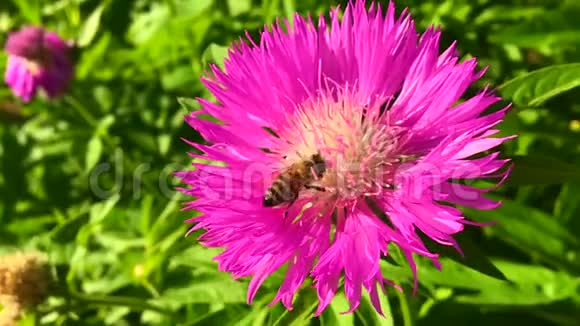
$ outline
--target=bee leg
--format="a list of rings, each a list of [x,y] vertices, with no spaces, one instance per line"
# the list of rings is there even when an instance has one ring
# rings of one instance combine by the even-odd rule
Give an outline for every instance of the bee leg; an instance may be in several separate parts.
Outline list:
[[[326,192],[326,188],[313,184],[307,184],[303,186],[308,189],[318,190],[316,191]]]

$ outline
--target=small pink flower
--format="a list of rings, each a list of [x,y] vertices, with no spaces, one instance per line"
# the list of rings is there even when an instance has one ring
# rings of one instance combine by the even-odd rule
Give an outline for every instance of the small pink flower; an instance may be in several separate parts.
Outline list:
[[[11,88],[14,94],[26,102],[30,101],[35,95],[39,87],[45,90],[48,97],[56,97],[62,95],[66,90],[73,75],[73,63],[70,57],[70,46],[56,34],[34,26],[25,26],[18,31],[10,34],[5,46],[5,50],[9,54],[5,77],[5,81]]]
[[[199,240],[203,245],[225,249],[216,259],[221,270],[231,272],[234,277],[251,277],[247,300],[251,302],[264,279],[283,266],[287,265],[286,276],[274,300],[291,309],[294,296],[307,277],[313,278],[319,301],[318,314],[322,313],[337,292],[340,278],[344,276],[344,291],[352,312],[359,305],[363,287],[368,292],[376,309],[380,312],[379,291],[387,281],[379,268],[380,258],[388,255],[387,245],[392,242],[399,246],[416,274],[412,254],[429,257],[438,267],[438,255],[428,251],[418,234],[418,230],[440,244],[458,247],[452,236],[463,230],[465,224],[471,224],[453,204],[491,210],[500,204],[482,197],[490,189],[477,189],[454,181],[464,179],[505,177],[509,172],[500,170],[508,161],[498,159],[499,152],[486,153],[509,138],[491,138],[508,108],[487,115],[483,112],[500,99],[487,89],[461,103],[457,102],[470,85],[484,74],[476,70],[476,59],[459,62],[455,44],[439,54],[440,31],[430,29],[420,36],[406,10],[397,18],[392,2],[385,11],[373,2],[367,11],[363,0],[348,4],[341,19],[338,9],[331,11],[329,23],[322,15],[317,22],[295,15],[293,28],[285,21],[263,31],[258,42],[241,40],[230,50],[224,71],[215,66],[203,81],[219,103],[198,99],[203,109],[186,117],[187,122],[202,134],[210,145],[190,144],[204,154],[190,153],[194,158],[223,162],[219,165],[196,162],[194,170],[177,173],[188,186],[183,192],[196,198],[185,207],[203,213],[191,219],[192,230],[205,229]],[[286,172],[302,162],[310,174],[303,178],[295,199],[291,181],[298,177]],[[280,194],[265,198],[268,187],[277,182]],[[200,114],[217,117],[221,124],[204,119]]]

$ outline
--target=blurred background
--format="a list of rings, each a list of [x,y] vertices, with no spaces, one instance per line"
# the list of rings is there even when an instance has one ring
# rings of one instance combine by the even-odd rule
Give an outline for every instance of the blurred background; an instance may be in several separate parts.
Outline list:
[[[428,262],[419,261],[420,289],[412,296],[412,273],[396,254],[382,266],[386,277],[404,286],[404,296],[391,289],[383,300],[387,317],[378,316],[366,297],[355,314],[342,315],[348,304],[340,294],[320,318],[311,318],[317,300],[308,288],[301,292],[291,313],[279,306],[267,307],[284,276],[278,273],[266,281],[252,306],[245,303],[247,280],[234,281],[210,259],[220,252],[196,245],[195,236],[183,237],[189,227],[183,221],[194,213],[179,211],[184,198],[173,189],[179,184],[171,173],[189,167],[188,147],[180,138],[201,142],[200,135],[183,123],[183,116],[198,105],[184,98],[211,97],[198,80],[210,62],[221,64],[228,45],[248,31],[253,35],[279,17],[291,17],[294,12],[320,14],[341,1],[285,0],[4,0],[0,1],[0,42],[4,44],[8,32],[27,24],[41,25],[75,43],[76,76],[67,95],[50,101],[40,96],[26,105],[17,99],[6,85],[0,86],[0,254],[32,250],[46,254],[52,279],[49,297],[42,304],[26,309],[20,325],[465,325],[513,325],[520,322],[535,325],[580,325],[580,109],[580,19],[579,0],[396,0],[398,13],[408,6],[422,32],[432,23],[442,27],[445,47],[456,39],[463,58],[477,57],[481,66],[490,66],[486,75],[467,93],[474,94],[478,88],[491,83],[514,106],[501,127],[503,135],[519,134],[519,138],[504,145],[503,154],[516,162],[512,178],[491,197],[503,199],[504,205],[495,211],[464,211],[473,221],[498,221],[495,225],[481,229],[471,227],[459,238],[468,256],[463,260],[450,250],[440,273]],[[0,71],[4,71],[7,55],[0,51]]]

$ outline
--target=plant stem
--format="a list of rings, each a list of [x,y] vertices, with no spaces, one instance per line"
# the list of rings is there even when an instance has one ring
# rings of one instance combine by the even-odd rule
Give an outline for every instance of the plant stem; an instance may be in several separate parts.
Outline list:
[[[402,293],[399,291],[395,291],[397,295],[399,300],[400,308],[403,319],[403,325],[406,326],[413,326],[414,322],[413,317],[411,313],[406,294]]]
[[[168,315],[172,315],[172,312],[162,307],[149,303],[145,301],[129,297],[113,296],[91,295],[82,294],[74,292],[69,292],[70,297],[75,300],[80,301],[84,304],[95,305],[118,306],[123,306],[131,308],[137,310],[149,310],[158,312],[162,314]]]
[[[64,98],[66,102],[70,104],[70,106],[74,108],[79,114],[89,125],[94,126],[97,124],[97,121],[86,109],[78,100],[71,96],[67,96]]]

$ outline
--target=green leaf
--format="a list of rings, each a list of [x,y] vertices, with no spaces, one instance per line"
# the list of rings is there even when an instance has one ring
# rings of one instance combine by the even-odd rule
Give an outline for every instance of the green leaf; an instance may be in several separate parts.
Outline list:
[[[25,236],[30,237],[34,236],[46,230],[48,226],[53,225],[57,219],[53,216],[48,214],[43,216],[29,216],[25,219],[16,219],[10,222],[8,225],[4,226],[5,230],[21,236]]]
[[[293,26],[293,22],[294,15],[296,12],[296,3],[293,1],[283,1],[284,16],[289,20],[290,24],[292,24],[291,26]]]
[[[361,325],[368,326],[378,325],[389,326],[393,326],[394,322],[387,296],[387,295],[380,290],[379,297],[381,302],[382,310],[383,308],[386,316],[381,316],[375,309],[372,305],[369,298],[367,294],[363,295],[361,298],[360,306],[354,312],[356,316]],[[359,323],[354,323],[358,325]]]
[[[550,30],[546,30],[534,32],[530,32],[529,29],[530,23],[522,24],[523,25],[505,29],[501,32],[490,36],[490,42],[497,43],[512,44],[521,47],[537,49],[543,52],[552,52],[554,48],[567,44],[578,44],[578,40],[580,36],[580,32],[576,29],[572,28],[553,28]]]
[[[103,151],[103,145],[101,139],[97,136],[93,136],[89,141],[87,145],[87,150],[85,158],[85,171],[90,171],[99,161]]]
[[[536,49],[548,55],[552,55],[566,49],[568,47],[573,47],[579,44],[580,31],[577,18],[580,13],[580,8],[575,1],[562,1],[562,5],[558,9],[548,10],[544,6],[542,14],[534,13],[527,19],[522,17],[519,21],[493,30],[489,34],[489,40],[494,43],[498,43],[514,45],[524,48]],[[515,8],[510,8],[505,12],[513,12]]]
[[[158,299],[160,303],[169,303],[182,305],[196,303],[246,303],[246,294],[245,284],[241,282],[233,280],[226,274],[215,271],[212,274],[198,275],[192,278],[191,282],[184,286],[168,288]]]
[[[189,321],[182,326],[205,325],[218,325],[222,326],[231,325],[245,325],[239,322],[242,316],[248,316],[249,314],[248,310],[246,305],[236,304],[228,304],[225,308],[202,315],[201,317],[192,321]]]
[[[467,208],[463,209],[474,220],[487,222],[492,221],[497,223],[492,226],[485,228],[508,243],[513,244],[524,252],[534,255],[550,263],[561,266],[580,270],[580,253],[577,238],[564,227],[558,223],[557,219],[537,209],[508,200],[503,200],[503,205],[494,210],[481,211]]]
[[[490,284],[502,284],[506,287],[509,283],[492,278],[475,270],[460,264],[448,258],[443,258],[440,260],[441,264],[441,270],[436,269],[431,262],[425,259],[417,259],[419,282],[424,285],[432,289],[436,286],[445,286],[449,287],[476,290],[480,290],[484,287]]]
[[[320,321],[322,326],[352,326],[354,322],[354,314],[342,314],[349,310],[349,303],[342,291],[337,293],[327,308],[320,317]]]
[[[474,24],[479,25],[486,24],[491,22],[502,21],[520,21],[523,19],[528,19],[536,17],[541,15],[545,12],[545,8],[539,7],[517,7],[506,5],[494,5],[482,11],[477,17],[474,21]]]
[[[137,237],[128,237],[123,234],[119,234],[119,232],[94,232],[93,237],[95,242],[100,244],[103,247],[107,249],[112,253],[119,253],[127,251],[131,249],[138,248],[142,248],[145,246],[145,242],[143,238]]]
[[[103,112],[110,112],[113,106],[113,95],[110,88],[100,85],[94,87],[92,93],[93,97]],[[111,116],[114,122],[115,116]]]
[[[105,218],[112,210],[120,199],[120,197],[117,193],[103,202],[94,204],[91,208],[89,213],[90,219],[90,223],[95,224],[102,222]]]
[[[569,64],[556,65],[530,72],[522,76],[517,77],[507,82],[500,86],[500,91],[503,96],[512,99],[517,105],[524,106],[539,106],[551,98],[567,91],[573,88],[580,86],[580,63],[573,63]]]
[[[157,141],[158,139],[158,144],[159,152],[162,156],[166,156],[168,153],[173,139],[173,135],[169,134],[163,134],[158,136]]]
[[[21,15],[29,22],[35,24],[40,24],[42,19],[42,12],[41,8],[42,0],[11,0],[18,8],[20,16]]]
[[[574,297],[576,288],[580,283],[579,278],[574,278],[563,272],[556,272],[544,267],[508,262],[501,260],[493,260],[494,265],[505,275],[509,282],[499,280],[480,273],[447,258],[441,258],[441,271],[435,268],[429,259],[417,259],[418,267],[418,276],[421,284],[426,286],[434,292],[441,286],[469,291],[459,291],[466,294],[459,294],[452,298],[462,303],[500,305],[528,305],[547,304]],[[387,264],[382,264],[381,269],[385,275],[388,270],[383,268]]]
[[[526,185],[549,184],[559,184],[567,182],[576,182],[580,181],[580,169],[575,165],[566,163],[554,158],[535,156],[513,156],[514,167],[507,181],[508,184],[517,186]]]
[[[97,135],[106,135],[110,127],[114,124],[115,120],[115,116],[111,114],[108,114],[100,120],[95,131],[96,136]]]
[[[161,81],[163,88],[169,91],[178,89],[185,86],[194,84],[194,81],[196,81],[196,77],[191,66],[183,65],[185,66],[179,66],[172,70],[162,75]]]
[[[171,10],[168,3],[153,2],[148,11],[137,13],[134,18],[127,33],[127,38],[133,43],[138,45],[146,42],[151,39],[154,35],[168,25],[172,19]]]
[[[471,239],[467,229],[454,237],[462,249],[464,256],[461,256],[454,247],[440,245],[428,238],[422,234],[422,240],[430,251],[438,253],[443,257],[453,260],[456,263],[464,266],[464,267],[500,281],[507,281],[505,275],[499,270],[482,250]],[[388,247],[389,256],[395,263],[390,263],[387,261],[381,261],[381,269],[388,279],[398,283],[403,282],[412,282],[412,274],[407,261],[398,247],[393,244]]]
[[[216,0],[180,0],[175,2],[175,9],[179,15],[190,17],[197,17],[201,15],[206,11],[211,8],[215,1]]]
[[[224,65],[224,61],[228,54],[228,47],[212,43],[205,50],[202,55],[202,63],[205,65],[210,64],[216,64],[223,69]]]
[[[89,45],[97,34],[99,28],[102,15],[109,2],[110,1],[104,1],[96,8],[86,20],[80,29],[77,39],[77,45],[80,47],[85,47]]]
[[[131,310],[127,307],[114,307],[112,308],[111,308],[109,313],[104,317],[104,323],[107,325],[119,325],[127,315],[131,313]]]
[[[172,257],[170,264],[170,268],[174,269],[178,267],[194,268],[198,271],[202,271],[209,272],[214,271],[218,268],[217,263],[213,258],[221,252],[219,250],[212,248],[208,248],[200,246],[194,246],[179,253]]]
[[[273,326],[282,325],[307,325],[309,320],[313,318],[313,314],[318,304],[318,300],[315,289],[309,287],[305,287],[300,290],[294,303],[293,304],[294,310],[285,310],[273,324]]]
[[[103,276],[94,280],[90,280],[88,279],[83,282],[83,291],[86,293],[90,293],[109,294],[119,290],[131,284],[133,280],[127,275],[123,273],[117,274],[110,277]],[[94,264],[87,268],[90,269],[95,267],[92,267],[98,264]],[[89,257],[94,255],[88,255]]]
[[[196,111],[200,109],[200,104],[195,99],[191,98],[179,97],[177,100],[181,107],[187,111],[189,113]]]
[[[170,218],[174,218],[179,208],[180,203],[180,199],[179,195],[175,195],[167,204],[163,210],[158,216],[147,235],[147,239],[148,247],[152,247],[157,246],[161,247],[168,241],[176,241],[167,235],[176,232],[175,224],[170,222],[172,222],[175,220],[169,220]]]
[[[512,284],[500,286],[489,283],[487,287],[482,287],[479,293],[468,295],[461,295],[457,297],[458,302],[477,304],[504,305],[533,305],[546,304],[574,297],[576,294],[576,289],[580,282],[580,278],[574,278],[562,272],[556,272],[540,266],[527,265],[504,261],[497,261],[496,263],[512,282]]]
[[[252,7],[252,1],[250,0],[227,0],[228,7],[230,15],[234,17],[245,13],[249,11]]]
[[[102,71],[101,67],[97,68],[101,63],[106,55],[110,45],[111,45],[112,36],[110,32],[105,32],[101,36],[96,43],[89,47],[83,48],[81,59],[78,63],[76,69],[76,76],[79,80],[83,80],[87,78],[90,74],[94,74]]]
[[[440,254],[453,260],[460,264],[464,265],[481,273],[494,278],[505,281],[507,280],[505,276],[491,261],[483,251],[472,241],[467,233],[465,229],[463,232],[455,236],[455,239],[463,251],[463,256],[453,247],[441,245],[424,236],[423,240],[429,250]]]
[[[416,259],[418,278],[420,284],[432,292],[435,292],[438,286],[442,286],[474,290],[480,290],[490,284],[501,286],[507,286],[511,283],[491,277],[450,259],[445,257],[440,259],[441,266],[441,270],[437,269],[430,260],[422,257],[417,257]],[[394,266],[382,260],[380,267],[383,274],[386,278],[391,279],[399,283],[403,282],[412,283],[413,276],[410,270]],[[394,271],[399,274],[397,277],[392,277]]]
[[[153,218],[152,208],[153,208],[154,197],[150,194],[146,194],[141,202],[141,207],[140,226],[140,230],[142,234],[147,234],[150,230]]]
[[[566,183],[562,188],[561,192],[556,200],[554,210],[554,215],[558,217],[559,219],[565,223],[575,223],[580,226],[580,219],[576,218],[580,215],[580,183]],[[580,229],[573,228],[572,232],[580,230]]]
[[[64,223],[58,226],[52,231],[51,236],[52,241],[59,243],[63,243],[72,242],[75,238],[79,230],[88,222],[89,218],[87,214],[81,214],[77,216],[72,218],[71,218]]]
[[[387,261],[381,260],[380,265],[381,263],[381,269],[386,278],[396,283],[400,283],[407,282],[412,283],[412,278],[413,276],[410,267],[406,266],[409,264],[405,261],[400,264],[404,264],[405,267],[398,266]],[[389,254],[391,251],[391,246],[389,246]]]

